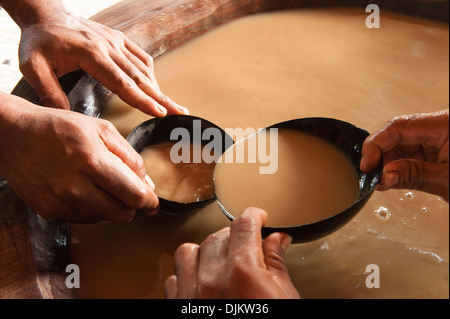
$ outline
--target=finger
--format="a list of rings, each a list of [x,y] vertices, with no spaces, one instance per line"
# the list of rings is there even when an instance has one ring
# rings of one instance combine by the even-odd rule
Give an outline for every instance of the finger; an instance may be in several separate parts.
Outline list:
[[[229,245],[230,229],[227,227],[207,237],[200,246],[198,280],[198,295],[200,298],[207,297],[215,297],[220,296],[221,291],[217,291],[223,286],[220,283],[220,277],[217,276],[218,273],[224,273],[227,261]]]
[[[367,138],[363,144],[362,151],[362,156],[360,166],[361,171],[367,173],[369,172],[378,166],[381,160],[382,156],[382,152],[380,148],[374,143],[373,143],[371,137]]]
[[[197,278],[199,263],[199,246],[195,244],[187,243],[177,248],[174,254],[175,274],[177,278],[177,294],[178,298],[183,299],[191,299],[196,296],[197,284]]]
[[[166,299],[177,299],[178,295],[177,288],[178,283],[177,281],[177,277],[174,275],[171,276],[167,278],[164,286],[165,294]]]
[[[449,164],[437,163],[431,163],[408,159],[406,160],[399,160],[391,162],[384,167],[382,177],[380,183],[380,187],[385,190],[390,189],[413,189],[441,196],[448,200],[449,167]]]
[[[32,207],[37,207],[36,212],[42,216],[52,217],[51,218],[73,223],[94,223],[105,220],[109,220],[121,223],[127,222],[133,219],[135,211],[131,210],[126,207],[119,201],[103,190],[97,187],[87,180],[80,176],[70,184],[68,183],[54,190],[48,189],[36,197],[40,204]]]
[[[149,185],[154,192],[155,188],[155,184],[151,179],[146,173],[146,169],[144,161],[141,155],[137,153],[134,149],[122,136],[113,125],[113,124],[107,121],[104,121],[104,125],[101,132],[100,136],[105,145],[109,151],[119,157],[134,173]],[[155,212],[145,212],[148,214],[157,213]]]
[[[81,68],[95,78],[110,90],[119,96],[123,101],[132,106],[145,112],[150,115],[161,117],[167,115],[167,110],[157,102],[142,91],[134,81],[107,55],[98,54],[93,56],[91,59],[84,60]]]
[[[266,223],[267,217],[267,213],[259,208],[250,207],[243,211],[240,216],[231,223],[230,232],[230,242],[229,255],[239,259],[245,260],[249,263],[256,263],[263,267],[262,242],[261,228]]]
[[[273,233],[266,237],[263,241],[263,246],[264,260],[266,265],[266,269],[273,274],[279,276],[288,276],[287,269],[284,259],[285,252],[287,248],[291,243],[292,239],[289,235],[282,233]]]
[[[117,223],[126,223],[131,221],[135,216],[137,210],[130,209],[121,202],[104,190],[93,185],[90,187],[83,188],[83,198],[82,202],[86,203],[83,205],[77,204],[81,207],[85,206],[82,210],[84,215],[91,216],[96,216],[101,215],[103,220],[110,220]]]
[[[142,91],[166,109],[168,114],[187,114],[189,113],[187,109],[177,104],[167,96],[161,92],[153,73],[153,70],[144,65],[141,60],[137,58],[127,50],[123,50],[123,54],[117,55],[119,54],[114,55],[113,59],[117,64],[136,84]],[[143,112],[148,113],[146,109],[141,109]]]
[[[386,123],[382,129],[368,137],[364,143],[362,153],[361,170],[365,172],[369,171],[375,168],[380,161],[383,154],[386,155],[385,163],[401,158],[405,153],[410,158],[420,159],[431,155],[430,148],[440,149],[448,139],[448,110],[446,111],[427,114],[417,114],[401,116],[396,117]],[[425,154],[421,151],[425,149]],[[420,154],[415,154],[419,151]]]
[[[117,156],[143,180],[146,178],[146,170],[145,165],[143,159],[134,149],[123,137],[117,130],[112,123],[102,120],[98,120],[103,124],[99,127],[101,128],[100,136],[103,142],[110,152]]]
[[[151,187],[132,171],[128,166],[123,163],[121,159],[108,151],[107,150],[99,160],[99,166],[102,171],[95,171],[94,179],[97,184],[98,185],[118,199],[130,209],[137,210],[144,213],[148,212],[152,212],[157,208],[159,203],[158,198]]]
[[[205,239],[200,246],[200,260],[199,264],[200,268],[209,268],[214,267],[213,263],[219,260],[225,260],[228,254],[229,244],[230,230],[228,227],[216,232]]]
[[[153,63],[153,58],[149,55],[141,48],[133,42],[126,37],[125,38],[124,44],[126,48],[129,52],[130,52],[146,65],[148,68],[153,69],[154,64]]]
[[[300,298],[299,294],[292,281],[289,275],[288,269],[284,258],[285,252],[293,239],[288,235],[283,233],[273,233],[264,239],[263,244],[264,259],[266,266],[266,270],[270,272],[272,276],[279,284],[279,286],[288,298]]]
[[[65,109],[71,109],[67,98],[60,85],[52,67],[45,58],[38,55],[34,55],[20,63],[20,69],[25,78],[35,91],[39,98],[42,105],[49,107]]]
[[[169,114],[189,114],[188,109],[178,104],[163,94],[154,75],[154,67],[153,58],[137,45],[125,37],[125,47],[129,53],[127,55],[133,63],[138,66],[142,64],[139,63],[140,60],[146,67],[145,69],[143,66],[139,67],[141,70],[145,70],[144,74],[149,77],[152,82],[160,93],[160,99],[156,99],[160,104],[167,108]],[[139,61],[133,58],[136,57]]]

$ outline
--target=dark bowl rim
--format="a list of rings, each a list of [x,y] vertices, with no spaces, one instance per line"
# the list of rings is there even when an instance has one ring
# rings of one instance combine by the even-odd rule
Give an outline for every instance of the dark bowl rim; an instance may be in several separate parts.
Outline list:
[[[183,119],[200,120],[204,122],[211,127],[214,127],[220,130],[224,137],[224,138],[228,137],[234,143],[233,139],[229,136],[227,132],[220,127],[214,123],[201,117],[193,115],[187,114],[175,114],[157,118],[152,118],[145,121],[134,127],[128,135],[126,139],[135,150],[137,151],[134,145],[130,141],[131,137],[142,127],[148,126],[154,123],[169,121],[175,119]],[[215,192],[212,196],[206,199],[200,201],[196,201],[185,203],[175,201],[167,199],[163,197],[158,196],[158,198],[163,207],[172,207],[168,210],[161,209],[168,213],[172,213],[176,214],[194,211],[201,208],[217,199]],[[225,148],[223,152],[226,150]]]
[[[382,164],[380,163],[377,168],[365,174],[375,174],[374,178],[375,182],[371,184],[370,189],[354,203],[346,209],[333,215],[321,220],[306,224],[287,226],[263,226],[261,231],[270,233],[275,232],[285,232],[290,233],[290,231],[297,231],[303,228],[312,227],[321,223],[335,219],[348,213],[354,210],[359,206],[364,204],[373,194],[376,185],[379,181],[382,171]],[[324,121],[338,123],[359,131],[368,137],[371,134],[366,130],[348,122],[338,119],[326,117],[303,117],[305,118],[300,118],[288,120],[273,124],[264,129],[276,128],[297,121]],[[216,201],[222,212],[232,221],[236,218],[227,211],[216,194]],[[326,139],[317,135],[319,138]],[[299,128],[291,128],[296,129],[303,130]],[[293,242],[296,242],[295,237]],[[263,129],[257,132],[257,133],[263,130]]]

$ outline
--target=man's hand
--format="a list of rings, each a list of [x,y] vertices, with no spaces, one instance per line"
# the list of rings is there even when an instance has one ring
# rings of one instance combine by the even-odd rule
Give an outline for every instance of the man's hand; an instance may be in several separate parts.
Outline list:
[[[449,197],[449,111],[445,110],[440,112],[419,114],[395,117],[387,123],[384,127],[367,138],[363,145],[362,153],[361,170],[367,172],[375,168],[382,159],[384,167],[381,180],[377,190],[400,189],[416,189],[443,197],[448,203]]]
[[[200,298],[223,299],[221,298],[252,299],[280,298],[278,299],[299,298],[299,295],[291,281],[284,260],[284,252],[291,240],[289,236],[281,233],[275,233],[262,240],[261,235],[261,228],[267,220],[267,214],[262,210],[255,208],[247,208],[237,219],[233,221],[230,228],[225,228],[209,236],[201,245],[191,244],[183,244],[175,251],[175,274],[166,280],[165,289],[167,298],[193,299]]]
[[[0,93],[1,104],[0,109],[0,171],[16,194],[33,210],[46,219],[80,223],[90,223],[102,220],[111,220],[117,222],[129,222],[138,211],[150,214],[156,213],[158,208],[158,199],[154,191],[154,185],[146,174],[143,160],[109,122],[70,111],[45,108],[31,104],[23,99]]]
[[[91,75],[127,103],[152,116],[164,116],[168,114],[183,114],[188,113],[187,109],[177,104],[162,93],[155,78],[152,58],[145,52],[121,33],[89,20],[73,16],[66,11],[59,0],[0,0],[0,2],[20,27],[22,32],[19,51],[19,58],[20,68],[24,76],[37,93],[43,105],[52,107],[69,109],[69,103],[59,84],[57,79],[67,73],[80,69]]]

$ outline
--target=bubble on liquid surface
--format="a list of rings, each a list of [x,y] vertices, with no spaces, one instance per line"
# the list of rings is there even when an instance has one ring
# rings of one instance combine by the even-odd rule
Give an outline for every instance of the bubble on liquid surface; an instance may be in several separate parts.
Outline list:
[[[405,192],[405,197],[408,199],[414,199],[415,195],[413,192],[407,192],[406,194]]]
[[[391,216],[391,214],[388,208],[384,207],[385,206],[380,206],[378,209],[374,210],[375,213],[378,218],[384,221],[389,220]]]

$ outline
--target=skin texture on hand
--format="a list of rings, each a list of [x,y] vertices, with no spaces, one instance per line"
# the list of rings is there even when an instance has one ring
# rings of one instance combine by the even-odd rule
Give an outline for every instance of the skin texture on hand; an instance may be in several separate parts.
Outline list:
[[[39,96],[42,105],[57,108],[70,109],[69,103],[57,80],[60,76],[76,70],[82,69],[100,82],[127,103],[149,115],[161,117],[167,114],[187,114],[188,110],[174,102],[162,92],[155,78],[154,73],[153,59],[145,52],[120,32],[86,19],[76,17],[65,11],[60,1],[54,0],[41,1],[31,0],[5,0],[0,1],[22,30],[19,51],[19,64],[21,72]]]
[[[24,100],[10,95],[0,93],[0,160],[0,171],[16,194],[33,210],[46,219],[78,223],[91,223],[103,220],[111,220],[117,222],[129,222],[138,211],[150,214],[156,213],[158,206],[158,199],[154,191],[154,186],[146,174],[143,160],[109,122],[70,111],[45,108],[31,104]]]
[[[261,227],[266,223],[267,215],[263,210],[256,208],[248,208],[235,220],[231,223],[231,227],[225,228],[209,236],[204,242],[199,245],[188,243],[181,245],[176,251],[174,256],[175,266],[175,274],[167,279],[165,285],[166,297],[172,299],[263,299],[272,298],[283,299],[300,298],[290,278],[284,260],[284,252],[292,240],[287,234],[275,233],[262,240],[261,235]]]
[[[440,196],[445,200],[449,202],[449,109],[438,112],[399,116],[388,121],[383,128],[372,134],[364,141],[362,152],[361,171],[367,172],[375,168],[379,162],[383,160],[383,174],[377,190],[381,191],[391,189],[415,189]]]

